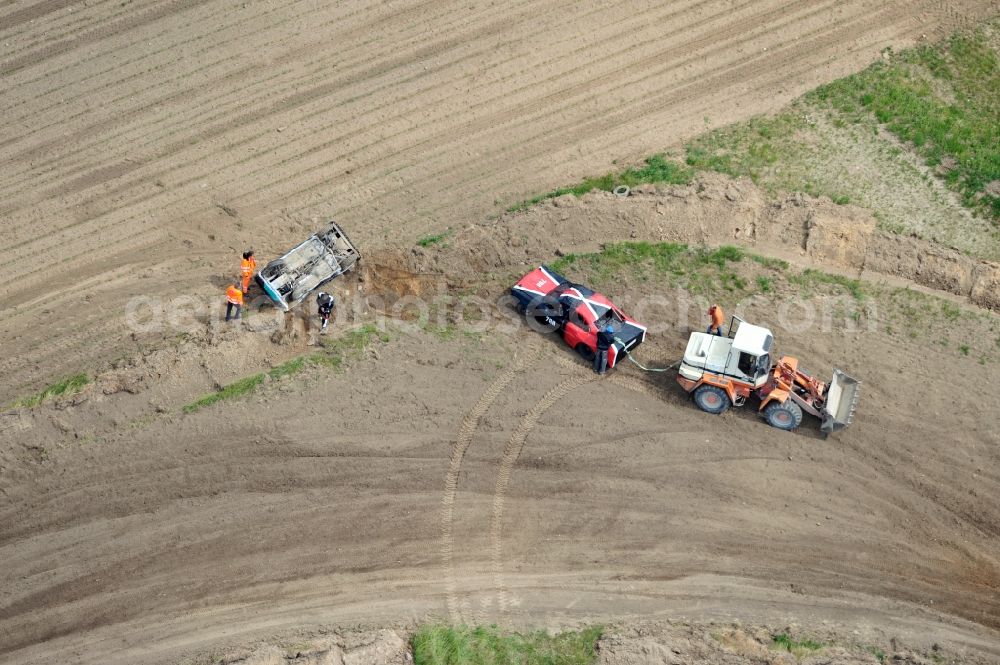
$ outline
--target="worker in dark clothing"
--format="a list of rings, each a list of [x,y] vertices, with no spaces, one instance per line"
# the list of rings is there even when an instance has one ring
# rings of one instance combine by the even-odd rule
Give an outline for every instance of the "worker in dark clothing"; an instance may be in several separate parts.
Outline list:
[[[602,330],[598,331],[597,338],[596,351],[594,361],[594,371],[600,375],[606,374],[608,366],[608,352],[614,341],[615,332],[613,326],[609,324]]]
[[[335,300],[333,296],[324,292],[320,292],[317,297],[318,308],[318,312],[322,322],[321,328],[322,332],[326,330],[331,314],[335,306]]]

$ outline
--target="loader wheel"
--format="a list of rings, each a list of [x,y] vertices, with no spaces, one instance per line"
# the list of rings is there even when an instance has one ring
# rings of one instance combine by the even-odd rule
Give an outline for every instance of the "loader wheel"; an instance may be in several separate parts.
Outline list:
[[[695,402],[699,408],[706,412],[717,415],[726,411],[729,407],[731,403],[728,394],[723,390],[715,386],[707,385],[703,385],[695,391],[693,396]]]
[[[776,428],[788,431],[794,430],[801,424],[803,416],[800,406],[789,400],[783,403],[773,402],[766,407],[763,414],[769,424]]]
[[[580,356],[585,360],[589,362],[593,361],[595,357],[595,352],[592,350],[585,344],[581,342],[576,345],[575,349]]]

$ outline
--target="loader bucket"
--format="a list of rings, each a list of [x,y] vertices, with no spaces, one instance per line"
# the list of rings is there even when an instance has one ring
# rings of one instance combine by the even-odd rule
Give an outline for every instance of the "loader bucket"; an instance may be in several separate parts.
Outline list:
[[[823,410],[824,415],[820,430],[826,434],[844,429],[852,422],[860,391],[860,382],[838,369],[834,369],[832,381],[829,383]]]

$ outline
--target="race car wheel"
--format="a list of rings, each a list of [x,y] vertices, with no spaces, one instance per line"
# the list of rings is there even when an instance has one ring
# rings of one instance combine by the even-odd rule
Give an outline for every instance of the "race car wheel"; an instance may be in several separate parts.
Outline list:
[[[776,428],[788,431],[794,430],[801,424],[803,417],[801,408],[789,399],[783,403],[773,402],[766,407],[763,414],[768,423],[772,426]]]
[[[695,402],[699,408],[706,412],[717,415],[726,411],[730,405],[730,400],[728,395],[725,391],[718,387],[709,385],[703,385],[695,391],[693,396]]]
[[[594,360],[595,356],[595,352],[591,349],[585,344],[581,342],[576,345],[575,349],[580,356],[585,360],[589,362]]]

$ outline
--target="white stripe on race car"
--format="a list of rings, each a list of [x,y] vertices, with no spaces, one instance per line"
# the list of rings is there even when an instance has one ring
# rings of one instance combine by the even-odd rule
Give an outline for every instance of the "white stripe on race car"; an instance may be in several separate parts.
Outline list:
[[[647,331],[647,327],[636,322],[632,321],[627,321],[626,324],[629,325],[633,326],[640,329],[645,333]]]
[[[596,301],[588,300],[578,289],[574,288],[566,291],[565,293],[571,297],[580,300],[589,309],[595,320],[601,317],[599,316],[594,308],[595,305],[605,310],[611,309],[609,307]],[[577,295],[572,295],[569,291],[574,291]]]
[[[559,281],[554,278],[551,273],[548,272],[544,267],[545,266],[540,266],[539,269],[546,277],[550,281],[555,285],[559,285]]]
[[[519,285],[514,285],[513,288],[535,294],[541,296],[545,296],[546,294],[542,292],[524,287]]]

